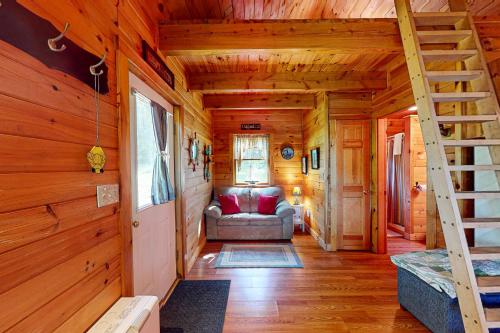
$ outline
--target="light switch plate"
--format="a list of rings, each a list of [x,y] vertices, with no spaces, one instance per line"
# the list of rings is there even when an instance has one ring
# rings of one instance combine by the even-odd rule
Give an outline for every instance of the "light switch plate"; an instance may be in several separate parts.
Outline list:
[[[97,188],[97,205],[99,208],[119,202],[119,185],[117,184],[109,184],[105,185],[98,185]]]

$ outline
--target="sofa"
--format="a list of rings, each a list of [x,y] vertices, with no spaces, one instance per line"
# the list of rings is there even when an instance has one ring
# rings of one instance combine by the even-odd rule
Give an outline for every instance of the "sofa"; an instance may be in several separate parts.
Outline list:
[[[288,240],[292,239],[294,230],[293,219],[294,210],[290,204],[285,200],[283,188],[274,186],[272,187],[222,187],[214,189],[214,196],[212,201],[204,210],[206,221],[206,234],[208,240],[265,240],[269,239],[284,240]],[[234,193],[237,197],[241,212],[237,214],[223,215],[220,203],[218,199],[220,195],[232,195]],[[258,199],[260,195],[274,196],[278,196],[275,215],[263,215],[258,213]]]

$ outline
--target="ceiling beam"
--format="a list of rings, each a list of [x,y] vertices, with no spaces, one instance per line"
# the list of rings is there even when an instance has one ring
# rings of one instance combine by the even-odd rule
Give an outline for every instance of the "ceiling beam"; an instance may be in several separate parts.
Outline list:
[[[212,95],[203,95],[204,109],[218,109],[222,110],[229,109],[235,110],[260,109],[312,109],[315,105],[315,95],[311,94],[246,94],[242,95],[220,94],[216,94]]]
[[[396,19],[336,19],[334,20],[290,20],[250,21],[224,21],[213,23],[199,23],[188,22],[162,23],[159,28],[160,36],[159,48],[167,56],[190,56],[274,52],[325,52],[333,54],[351,54],[363,52],[391,53],[402,52],[402,45]]]
[[[204,93],[220,93],[263,92],[298,92],[309,91],[313,92],[324,91],[344,92],[353,91],[363,91],[382,90],[387,88],[387,76],[386,72],[378,71],[371,71],[369,72],[293,72],[271,73],[196,73],[190,76],[188,86],[191,91],[200,91]]]

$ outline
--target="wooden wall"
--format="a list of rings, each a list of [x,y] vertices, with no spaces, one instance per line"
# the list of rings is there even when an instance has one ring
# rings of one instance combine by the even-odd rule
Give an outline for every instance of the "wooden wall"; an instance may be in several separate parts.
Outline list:
[[[330,230],[328,196],[329,150],[329,143],[328,97],[324,92],[317,95],[316,107],[311,110],[305,111],[303,117],[303,130],[304,154],[308,156],[309,170],[308,174],[304,178],[304,202],[306,214],[305,218],[306,222],[310,229],[312,235],[318,239],[320,243],[325,249],[330,242]],[[310,150],[320,147],[320,169],[316,170],[310,169],[311,161]]]
[[[120,235],[124,223],[119,220],[120,210],[118,204],[98,209],[96,205],[96,185],[120,183],[119,126],[120,115],[117,100],[117,53],[124,55],[154,78],[154,74],[140,59],[140,41],[145,38],[154,48],[157,39],[156,24],[161,15],[159,1],[76,1],[20,0],[21,4],[52,23],[60,30],[67,20],[71,25],[67,37],[85,49],[99,56],[106,51],[110,92],[101,98],[101,143],[108,156],[104,174],[90,173],[85,154],[95,142],[95,109],[92,89],[72,77],[47,67],[38,60],[0,41],[0,153],[3,157],[0,169],[0,263],[0,331],[8,330],[26,332],[39,331],[78,332],[86,330],[122,293],[122,264],[127,262],[121,258],[123,246]],[[201,224],[203,206],[209,199],[212,184],[203,181],[201,171],[194,173],[187,168],[187,154],[183,154],[187,189],[184,196],[186,232],[186,260],[192,263],[203,240]],[[177,88],[172,94],[182,107],[185,124],[185,138],[194,130],[204,142],[211,142],[211,115],[203,110],[199,96],[186,92],[182,67],[168,59],[169,66],[175,71]],[[121,96],[128,99],[128,91]]]
[[[81,332],[90,326],[121,294],[120,260],[121,250],[118,220],[119,212],[117,204],[100,209],[96,208],[96,185],[119,183],[118,136],[118,115],[116,97],[115,44],[117,9],[113,2],[103,1],[18,1],[23,5],[61,29],[65,21],[70,22],[69,38],[83,48],[97,55],[108,51],[107,61],[110,92],[101,98],[101,143],[105,150],[108,160],[103,174],[91,174],[85,155],[95,142],[95,109],[92,89],[76,79],[47,67],[38,60],[4,42],[0,42],[0,148],[2,159],[0,170],[0,327],[0,331],[34,332]]]
[[[214,166],[214,186],[225,186],[233,184],[233,174],[234,170],[233,155],[231,150],[233,135],[238,133],[247,134],[270,134],[270,144],[271,184],[283,187],[288,201],[293,202],[292,190],[294,186],[303,187],[303,176],[301,170],[301,158],[303,150],[302,119],[303,110],[213,110]],[[284,160],[281,156],[281,147],[285,144],[289,144],[294,148],[295,154],[291,160]],[[255,131],[242,131],[239,126],[243,123],[261,123],[261,130]]]
[[[410,141],[409,165],[410,205],[410,221],[409,230],[405,233],[405,237],[414,240],[423,240],[426,236],[426,191],[418,191],[414,188],[417,182],[421,185],[427,185],[427,161],[423,139],[419,121],[417,116],[411,116],[405,120],[407,120],[407,127],[409,127]]]

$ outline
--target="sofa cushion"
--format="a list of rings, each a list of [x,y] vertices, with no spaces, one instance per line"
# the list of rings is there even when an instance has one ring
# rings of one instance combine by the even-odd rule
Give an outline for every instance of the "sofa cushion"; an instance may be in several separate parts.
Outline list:
[[[226,195],[219,195],[219,201],[221,205],[222,214],[226,215],[229,214],[236,214],[241,212],[236,194],[230,194]]]
[[[222,226],[225,225],[237,226],[248,225],[251,213],[239,213],[237,214],[227,215],[223,215],[217,220],[217,224]]]
[[[274,215],[276,211],[276,205],[279,197],[277,196],[271,196],[263,195],[261,194],[258,199],[258,212],[259,214],[270,215]]]
[[[278,225],[282,224],[282,220],[276,215],[267,215],[256,213],[251,213],[249,216],[249,225],[259,226],[270,225]]]
[[[252,214],[258,212],[258,198],[260,195],[273,196],[278,196],[278,202],[284,200],[284,195],[282,187],[272,186],[271,187],[253,188],[251,190],[250,197],[249,210]]]
[[[249,213],[250,211],[250,202],[249,204],[250,196],[250,189],[245,187],[233,187],[227,186],[229,187],[224,187],[216,188],[215,191],[215,196],[213,197],[218,198],[220,194],[221,195],[225,195],[234,194],[237,196],[240,209],[241,213]]]

